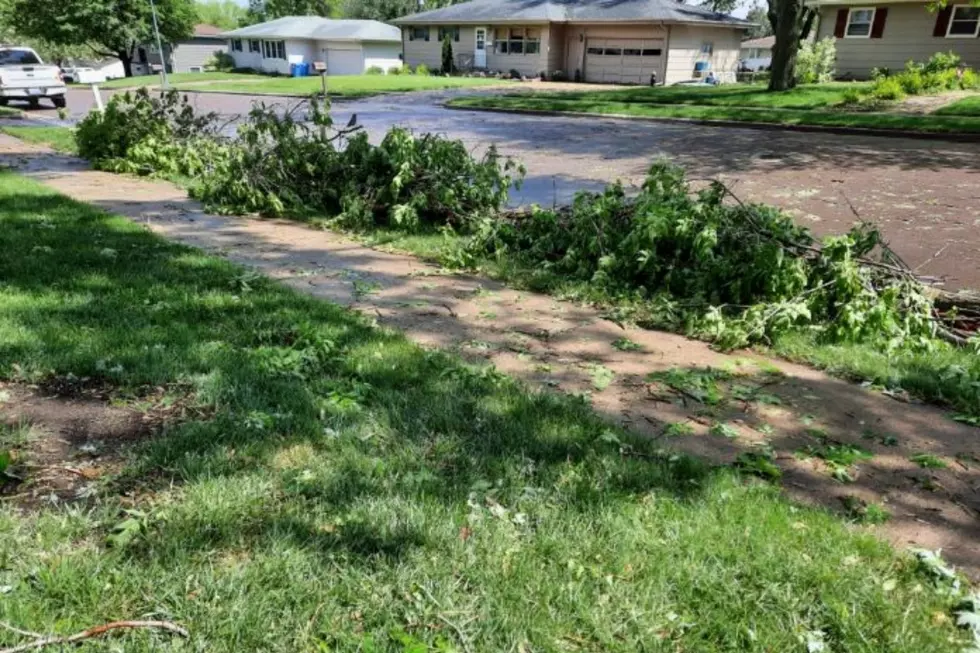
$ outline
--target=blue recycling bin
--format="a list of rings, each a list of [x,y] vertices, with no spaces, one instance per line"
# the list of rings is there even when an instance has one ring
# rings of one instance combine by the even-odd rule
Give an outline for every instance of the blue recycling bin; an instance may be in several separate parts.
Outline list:
[[[309,63],[296,63],[290,64],[290,77],[303,77],[309,75]]]

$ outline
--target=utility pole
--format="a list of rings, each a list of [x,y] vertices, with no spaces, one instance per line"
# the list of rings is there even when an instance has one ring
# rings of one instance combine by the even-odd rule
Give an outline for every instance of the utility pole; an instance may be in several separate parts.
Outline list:
[[[149,0],[150,2],[154,32],[161,63],[162,83],[162,89],[167,90],[169,86],[166,68],[166,57],[162,45],[158,24],[154,0]]]

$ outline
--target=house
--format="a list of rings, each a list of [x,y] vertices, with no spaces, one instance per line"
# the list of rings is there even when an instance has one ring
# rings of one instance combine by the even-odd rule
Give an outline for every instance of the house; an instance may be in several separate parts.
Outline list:
[[[187,73],[204,72],[207,63],[218,53],[227,51],[221,28],[205,24],[199,24],[194,26],[193,35],[174,44],[164,44],[166,67],[168,73]],[[138,46],[133,64],[133,75],[149,74],[160,69],[161,57],[154,42]]]
[[[338,20],[315,16],[289,16],[223,33],[229,44],[229,51],[235,62],[236,68],[248,68],[263,72],[289,74],[291,64],[321,61],[326,63],[328,73],[332,75],[357,75],[376,65],[384,70],[402,65],[402,53],[400,29],[374,20]]]
[[[767,70],[771,65],[772,53],[772,49],[775,43],[775,36],[767,36],[758,38],[746,40],[741,43],[740,58],[740,67],[744,70],[756,71]]]
[[[943,8],[937,11],[930,11],[928,2],[893,2],[874,4],[851,2],[817,2],[809,3],[819,10],[818,38],[836,37],[837,73],[840,77],[868,78],[873,68],[888,68],[894,71],[900,70],[908,60],[925,61],[934,53],[952,51],[960,55],[967,66],[980,67],[980,7],[952,0]]]
[[[542,75],[592,82],[643,84],[680,82],[712,72],[721,79],[733,79],[738,63],[741,40],[750,23],[703,7],[669,0],[474,0],[393,20],[402,27],[402,39],[406,63],[413,66],[423,63],[431,68],[441,69],[441,41],[448,35],[453,44],[455,63],[458,67],[518,72],[531,78]]]

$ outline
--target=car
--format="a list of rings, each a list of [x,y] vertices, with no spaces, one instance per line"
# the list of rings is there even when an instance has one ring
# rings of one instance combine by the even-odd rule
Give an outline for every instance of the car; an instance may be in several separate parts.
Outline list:
[[[66,87],[61,69],[55,65],[46,65],[41,58],[33,49],[26,47],[13,47],[5,46],[0,48],[0,106],[7,105],[10,100],[26,101],[32,108],[39,106],[41,99],[49,99],[58,109],[66,106]]]

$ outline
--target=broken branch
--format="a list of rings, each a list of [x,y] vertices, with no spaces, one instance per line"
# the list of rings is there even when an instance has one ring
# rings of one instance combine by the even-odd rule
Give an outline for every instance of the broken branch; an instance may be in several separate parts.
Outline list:
[[[0,653],[20,653],[27,651],[36,650],[54,645],[72,644],[85,640],[100,637],[114,630],[131,629],[156,629],[165,630],[183,638],[190,637],[187,630],[173,623],[164,621],[117,621],[93,627],[69,636],[52,636],[42,637],[31,642],[0,650]],[[17,630],[11,626],[10,630]]]

